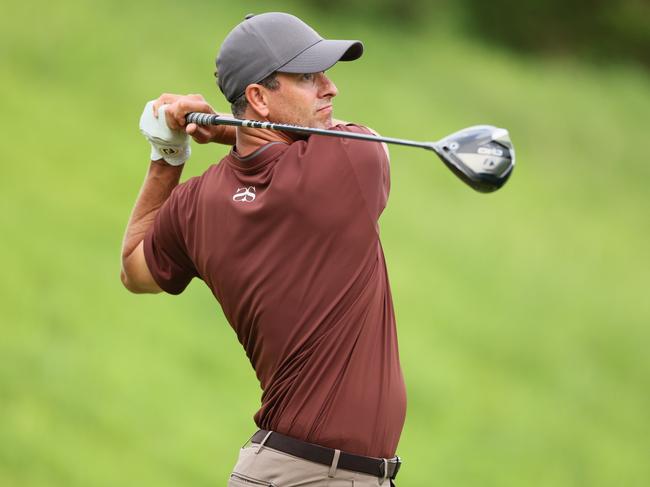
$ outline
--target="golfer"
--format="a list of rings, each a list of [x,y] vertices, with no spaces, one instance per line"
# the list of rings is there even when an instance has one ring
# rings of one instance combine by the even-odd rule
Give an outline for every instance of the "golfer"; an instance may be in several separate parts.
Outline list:
[[[145,106],[139,127],[152,146],[149,170],[126,229],[122,252],[122,282],[130,292],[180,294],[194,277],[203,280],[215,296],[251,362],[264,394],[252,426],[229,480],[228,486],[391,486],[401,463],[396,451],[405,417],[405,390],[399,359],[394,312],[378,225],[389,194],[389,158],[385,144],[316,135],[304,136],[268,130],[185,124],[187,112],[215,113],[201,96],[165,94]],[[230,103],[234,117],[372,134],[369,128],[333,119],[333,102],[339,91],[325,72],[337,62],[357,60],[364,50],[360,41],[326,40],[297,17],[279,12],[247,16],[224,40],[216,61],[218,86]],[[199,143],[215,142],[232,146],[230,153],[199,176],[178,184],[183,166],[190,154],[189,136]]]

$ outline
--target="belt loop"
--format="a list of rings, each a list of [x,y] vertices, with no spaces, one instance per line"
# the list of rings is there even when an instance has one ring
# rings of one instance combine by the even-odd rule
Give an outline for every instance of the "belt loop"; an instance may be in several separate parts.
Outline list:
[[[268,431],[268,432],[264,438],[259,445],[256,451],[255,450],[255,454],[258,454],[264,445],[267,440],[273,432],[274,431]]]
[[[242,445],[241,449],[242,449],[251,442],[252,438],[254,437],[256,433],[252,433],[254,434]]]
[[[329,470],[328,475],[329,478],[333,478],[336,472],[341,451],[339,449],[335,449],[333,459]]]
[[[386,479],[388,475],[388,462],[386,458],[383,458],[383,475],[380,481],[380,485],[384,485],[383,484]]]

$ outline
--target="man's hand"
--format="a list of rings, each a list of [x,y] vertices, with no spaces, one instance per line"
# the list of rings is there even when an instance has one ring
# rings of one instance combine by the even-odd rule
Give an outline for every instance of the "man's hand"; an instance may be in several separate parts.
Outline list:
[[[183,165],[191,155],[191,150],[188,134],[183,130],[172,130],[167,124],[164,117],[155,117],[153,111],[153,105],[154,101],[150,101],[145,106],[140,118],[139,127],[141,132],[151,145],[151,150],[150,159],[153,161],[164,159],[168,164],[175,166]],[[159,110],[159,114],[163,112],[167,105],[162,105]]]
[[[212,107],[209,105],[202,95],[196,94],[182,95],[165,93],[155,100],[153,105],[154,111],[154,116],[158,117],[158,109],[163,105],[167,105],[165,109],[166,122],[170,129],[175,130],[183,130],[194,139],[197,143],[203,144],[211,142],[219,143],[229,145],[234,145],[236,140],[236,128],[228,126],[200,126],[194,123],[186,124],[185,117],[188,113],[193,112],[216,114]]]

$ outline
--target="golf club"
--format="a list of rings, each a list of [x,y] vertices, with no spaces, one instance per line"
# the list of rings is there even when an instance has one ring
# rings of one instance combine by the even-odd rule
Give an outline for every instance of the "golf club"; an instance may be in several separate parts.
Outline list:
[[[478,192],[487,193],[495,191],[504,185],[510,176],[515,164],[515,153],[507,130],[488,125],[478,125],[463,129],[435,142],[420,142],[403,139],[340,131],[305,127],[278,123],[238,119],[212,114],[193,112],[186,115],[186,122],[201,125],[225,125],[274,130],[339,137],[417,147],[423,148],[435,152],[450,170],[463,181]]]

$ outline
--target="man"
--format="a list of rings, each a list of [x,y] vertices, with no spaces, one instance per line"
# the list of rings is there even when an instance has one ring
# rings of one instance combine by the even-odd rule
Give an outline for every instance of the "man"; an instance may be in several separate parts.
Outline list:
[[[389,186],[388,151],[378,143],[318,136],[299,138],[292,134],[258,129],[185,125],[185,115],[192,111],[215,113],[200,95],[163,95],[145,107],[140,128],[153,146],[150,168],[127,227],[122,252],[122,282],[131,292],[179,294],[195,276],[207,283],[247,353],[263,390],[261,409],[253,417],[259,430],[242,449],[228,485],[318,486],[322,485],[361,486],[391,485],[401,462],[395,454],[405,415],[405,390],[399,362],[394,314],[377,221],[387,201]],[[368,129],[332,119],[333,98],[339,93],[325,71],[337,62],[359,59],[364,48],[359,41],[325,40],[298,18],[281,12],[247,16],[225,39],[217,59],[218,83],[236,117],[368,133]],[[234,145],[229,155],[199,176],[178,185],[183,164],[189,155],[188,133],[197,141]]]

